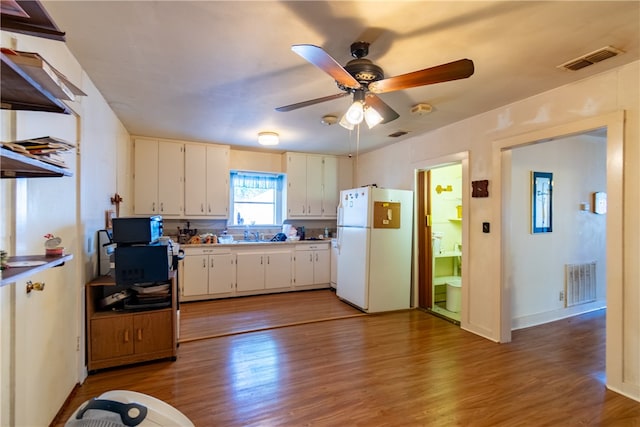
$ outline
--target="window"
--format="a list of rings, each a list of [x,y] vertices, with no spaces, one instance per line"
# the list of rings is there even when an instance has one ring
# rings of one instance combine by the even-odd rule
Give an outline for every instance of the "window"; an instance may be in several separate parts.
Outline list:
[[[237,171],[232,170],[230,174],[230,184],[231,215],[229,225],[280,225],[282,221],[281,209],[282,205],[282,191],[284,183],[284,174]]]

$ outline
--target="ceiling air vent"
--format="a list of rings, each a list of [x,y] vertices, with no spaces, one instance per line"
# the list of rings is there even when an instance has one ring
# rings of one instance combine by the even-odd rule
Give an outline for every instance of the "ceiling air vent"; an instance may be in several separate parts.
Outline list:
[[[573,59],[558,66],[557,67],[565,70],[576,71],[596,63],[623,53],[624,52],[611,46],[607,46],[577,58]]]
[[[387,136],[391,137],[396,138],[407,134],[409,132],[405,131],[399,131],[392,133]]]

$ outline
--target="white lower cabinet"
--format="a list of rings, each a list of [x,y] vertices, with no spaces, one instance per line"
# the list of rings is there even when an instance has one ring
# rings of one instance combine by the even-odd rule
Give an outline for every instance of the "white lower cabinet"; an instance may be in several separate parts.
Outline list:
[[[181,291],[181,298],[186,301],[207,299],[233,295],[235,290],[235,255],[227,248],[185,248],[185,255],[183,265],[183,281],[180,285]]]
[[[330,254],[329,243],[321,243],[319,244],[313,244],[297,245],[295,252],[295,276],[294,287],[305,287],[323,285],[329,286],[331,278],[330,261]]]
[[[291,249],[271,249],[269,250],[240,250],[236,252],[236,292],[252,292],[261,293],[266,290],[290,288],[292,283],[292,253]]]
[[[249,245],[245,248],[237,248],[244,245],[214,246],[183,246],[186,255],[181,263],[180,281],[181,297],[182,301],[192,301],[297,290],[329,288],[331,279],[331,255],[329,241],[318,243],[311,243],[260,245]]]

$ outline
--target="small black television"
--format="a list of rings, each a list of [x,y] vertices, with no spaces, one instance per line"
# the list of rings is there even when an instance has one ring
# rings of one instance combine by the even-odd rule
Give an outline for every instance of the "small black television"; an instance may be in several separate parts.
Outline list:
[[[118,246],[115,250],[115,279],[117,285],[130,285],[138,283],[149,283],[165,281],[169,280],[169,263],[167,246],[161,245],[141,245],[139,246]]]

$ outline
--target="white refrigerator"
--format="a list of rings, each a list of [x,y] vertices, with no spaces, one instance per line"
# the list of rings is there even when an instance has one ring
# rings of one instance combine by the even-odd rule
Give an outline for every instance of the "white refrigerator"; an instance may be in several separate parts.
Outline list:
[[[406,309],[411,307],[412,232],[413,228],[413,191],[386,189],[372,187],[364,187],[354,189],[341,191],[338,211],[337,258],[337,284],[336,293],[339,298],[369,313]]]

